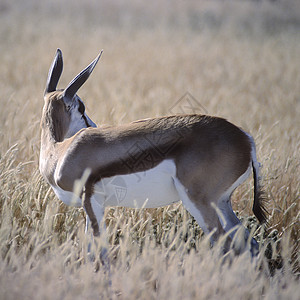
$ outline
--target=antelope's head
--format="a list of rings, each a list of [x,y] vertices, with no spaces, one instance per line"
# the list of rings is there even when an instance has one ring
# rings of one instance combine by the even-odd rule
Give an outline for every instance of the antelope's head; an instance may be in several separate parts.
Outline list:
[[[83,70],[70,82],[66,88],[57,90],[56,88],[63,69],[63,61],[61,49],[58,49],[55,57],[49,71],[44,97],[45,101],[43,111],[41,123],[42,130],[50,130],[52,137],[56,142],[60,142],[72,136],[83,128],[92,127],[96,127],[96,125],[87,115],[85,111],[85,106],[80,97],[76,94],[79,89],[86,81],[92,72],[100,57],[103,51]]]

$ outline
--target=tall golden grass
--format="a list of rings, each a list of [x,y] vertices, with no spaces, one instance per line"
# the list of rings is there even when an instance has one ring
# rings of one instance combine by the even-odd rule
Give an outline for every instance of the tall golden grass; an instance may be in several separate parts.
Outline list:
[[[220,1],[180,2],[156,1],[146,4],[136,1],[126,4],[121,1],[59,1],[16,0],[0,2],[0,99],[1,103],[0,122],[0,299],[221,299],[298,299],[300,293],[299,282],[299,158],[300,72],[299,3],[295,0],[282,2]],[[224,117],[248,131],[255,137],[259,159],[262,164],[262,182],[268,198],[269,228],[265,231],[261,230],[252,216],[253,186],[251,179],[238,188],[232,198],[234,209],[260,242],[261,252],[258,261],[252,261],[247,253],[225,261],[220,254],[221,243],[210,249],[207,237],[202,237],[201,230],[180,204],[163,208],[139,211],[113,207],[106,212],[107,240],[100,240],[94,251],[104,244],[108,247],[111,264],[110,276],[102,268],[95,274],[93,264],[88,260],[87,245],[91,237],[84,234],[85,215],[82,209],[67,207],[58,200],[38,173],[39,143],[39,123],[43,102],[42,97],[49,66],[58,47],[63,50],[65,67],[59,86],[63,87],[104,48],[104,54],[90,79],[80,91],[90,117],[99,124],[107,123],[118,124],[140,118],[169,114],[179,99],[188,92],[197,100],[195,110]]]

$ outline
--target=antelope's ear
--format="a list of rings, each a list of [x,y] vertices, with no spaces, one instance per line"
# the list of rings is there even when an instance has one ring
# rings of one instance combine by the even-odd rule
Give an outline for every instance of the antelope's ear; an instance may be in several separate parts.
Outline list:
[[[60,77],[62,73],[63,67],[63,60],[62,53],[60,49],[57,49],[56,55],[49,70],[46,87],[45,90],[44,94],[49,93],[55,91]]]
[[[98,56],[83,70],[72,80],[64,91],[63,96],[68,99],[70,100],[73,99],[73,98],[79,89],[86,81],[89,77],[97,63],[100,58],[102,54],[103,50],[102,50]]]

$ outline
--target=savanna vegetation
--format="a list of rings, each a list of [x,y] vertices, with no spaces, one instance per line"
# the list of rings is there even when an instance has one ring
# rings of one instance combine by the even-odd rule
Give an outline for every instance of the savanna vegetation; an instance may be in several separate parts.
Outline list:
[[[129,3],[118,0],[111,1],[1,0],[0,5],[0,210],[0,299],[295,299],[299,299],[299,252],[300,132],[300,6],[298,0],[256,1],[152,1],[148,3],[136,0]],[[224,117],[251,133],[256,139],[258,158],[262,165],[262,182],[268,201],[268,227],[259,227],[251,211],[253,196],[253,183],[250,177],[232,196],[233,208],[259,242],[261,251],[258,260],[252,261],[248,253],[225,260],[221,254],[222,239],[213,249],[193,219],[180,204],[151,210],[139,210],[119,208],[107,209],[105,218],[107,239],[102,238],[92,247],[95,254],[103,244],[108,248],[111,262],[110,275],[102,267],[95,273],[95,263],[89,261],[87,247],[90,237],[84,233],[85,214],[83,209],[67,207],[57,199],[47,183],[41,178],[38,168],[40,133],[39,124],[43,102],[43,93],[49,67],[57,48],[63,49],[65,67],[60,83],[62,88],[104,48],[104,53],[92,76],[78,94],[85,101],[88,115],[98,124],[119,124],[139,119],[184,111],[202,113]]]

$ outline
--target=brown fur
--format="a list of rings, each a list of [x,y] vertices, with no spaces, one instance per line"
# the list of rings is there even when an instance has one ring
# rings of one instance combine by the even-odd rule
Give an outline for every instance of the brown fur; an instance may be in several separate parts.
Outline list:
[[[69,147],[67,153],[59,160],[60,174],[59,184],[62,189],[72,191],[75,180],[81,178],[85,169],[90,168],[93,176],[98,180],[102,178],[116,175],[133,173],[143,171],[154,167],[165,159],[173,159],[178,167],[178,178],[190,186],[190,182],[185,182],[195,180],[198,187],[200,178],[205,178],[205,182],[200,183],[204,190],[218,194],[218,184],[220,189],[229,188],[236,179],[247,170],[250,162],[250,155],[251,145],[245,134],[234,125],[221,118],[197,115],[182,115],[180,116],[164,117],[136,122],[121,126],[105,128],[90,128],[84,129],[74,136],[71,141],[67,140]],[[135,146],[137,150],[134,156],[142,156],[147,154],[150,159],[137,164],[131,164],[130,151]],[[188,171],[190,175],[188,180],[183,178]],[[69,169],[70,164],[77,167]],[[207,176],[210,171],[213,176]],[[215,174],[219,174],[217,178]]]

